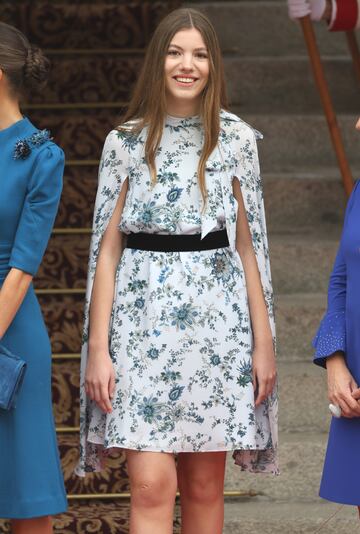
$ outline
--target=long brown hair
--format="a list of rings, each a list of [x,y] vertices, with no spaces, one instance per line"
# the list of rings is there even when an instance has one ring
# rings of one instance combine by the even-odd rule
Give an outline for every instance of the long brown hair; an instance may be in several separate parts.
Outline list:
[[[213,26],[207,17],[195,9],[182,8],[173,11],[162,20],[156,29],[150,42],[147,50],[142,68],[126,113],[122,119],[122,123],[132,120],[137,120],[131,131],[138,134],[144,126],[148,127],[147,137],[145,147],[145,157],[151,172],[152,184],[156,183],[156,174],[155,155],[161,140],[166,111],[165,80],[164,67],[166,55],[172,39],[176,33],[182,30],[195,28],[200,32],[208,52],[209,62],[209,75],[208,82],[202,94],[200,114],[204,130],[204,142],[198,166],[198,180],[203,200],[205,205],[207,194],[205,180],[205,169],[207,160],[217,144],[220,130],[220,120],[219,113],[221,108],[227,108],[227,102],[223,64],[219,42]]]

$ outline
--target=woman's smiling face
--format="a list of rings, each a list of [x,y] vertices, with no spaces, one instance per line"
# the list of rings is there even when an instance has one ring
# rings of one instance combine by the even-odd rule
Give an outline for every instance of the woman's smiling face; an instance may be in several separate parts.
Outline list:
[[[192,103],[195,111],[199,104],[202,93],[207,84],[209,76],[209,65],[208,52],[200,32],[194,28],[182,30],[176,33],[172,39],[168,49],[165,61],[165,70],[166,92],[167,100],[170,108],[184,105],[187,109]]]

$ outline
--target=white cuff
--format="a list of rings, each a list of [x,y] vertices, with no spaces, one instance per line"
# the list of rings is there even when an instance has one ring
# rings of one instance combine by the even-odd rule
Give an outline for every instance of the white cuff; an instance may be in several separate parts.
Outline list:
[[[314,21],[320,21],[322,18],[322,14],[323,16],[326,6],[326,0],[310,0],[311,15],[311,19]]]
[[[305,17],[305,16],[310,14],[312,12],[311,11],[308,0],[288,0],[288,7],[289,17],[294,20],[300,18]]]

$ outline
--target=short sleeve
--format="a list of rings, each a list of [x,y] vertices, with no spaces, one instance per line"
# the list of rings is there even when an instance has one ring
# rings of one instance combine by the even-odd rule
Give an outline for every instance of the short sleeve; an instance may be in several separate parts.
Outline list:
[[[18,225],[9,263],[10,267],[14,267],[34,276],[38,269],[47,246],[57,212],[62,189],[62,182],[64,167],[64,153],[57,145],[51,144],[43,148],[37,156],[25,199],[23,208]]]
[[[328,289],[328,302],[327,309],[312,343],[315,350],[314,363],[322,367],[326,367],[326,358],[339,351],[346,353],[346,320],[345,316],[346,302],[347,274],[347,270],[346,261],[343,252],[343,239],[342,237],[339,247],[332,272],[330,278]],[[343,235],[346,228],[349,214],[353,206],[355,197],[357,193],[359,182],[357,182],[348,203],[345,216]]]

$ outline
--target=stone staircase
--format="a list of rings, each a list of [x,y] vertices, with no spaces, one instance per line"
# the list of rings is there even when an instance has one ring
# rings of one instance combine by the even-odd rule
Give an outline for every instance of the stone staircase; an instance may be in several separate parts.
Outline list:
[[[240,474],[228,461],[226,488],[254,491],[256,496],[227,504],[225,533],[243,534],[247,533],[276,534],[315,533],[332,514],[339,512],[320,529],[320,534],[360,532],[355,509],[325,502],[317,497],[330,419],[327,410],[326,374],[311,363],[312,356],[311,341],[325,308],[327,285],[341,230],[345,199],[319,98],[315,88],[300,27],[288,19],[285,1],[251,1],[232,2],[196,2],[196,6],[205,11],[213,21],[220,36],[224,52],[232,109],[265,135],[259,146],[264,187],[277,315],[279,377],[280,381],[280,458],[282,474],[276,478]],[[332,94],[354,175],[359,168],[360,140],[354,128],[357,115],[360,87],[355,80],[344,34],[328,34],[324,25],[316,25],[316,32]]]
[[[226,480],[226,517],[224,534],[282,534],[315,533],[322,523],[338,509],[337,505],[323,502],[317,497],[328,424],[325,373],[312,364],[310,343],[326,304],[325,291],[341,228],[345,198],[318,97],[315,90],[300,29],[288,20],[285,1],[240,1],[186,2],[208,14],[217,28],[224,52],[232,109],[265,135],[259,146],[264,182],[273,274],[276,296],[281,406],[280,419],[280,450],[282,474],[279,478],[243,475],[229,459]],[[25,112],[38,126],[50,128],[55,139],[65,150],[67,159],[63,198],[54,233],[36,282],[39,297],[52,340],[54,405],[60,448],[71,511],[55,519],[55,531],[63,534],[93,532],[125,534],[128,530],[128,483],[123,454],[113,455],[106,471],[82,480],[72,474],[77,459],[78,393],[79,355],[86,268],[99,155],[106,134],[114,125],[126,102],[152,29],[162,15],[180,1],[67,2],[63,0],[55,3],[45,2],[1,2],[0,18],[22,28],[33,41],[47,49],[54,65],[53,76],[47,91],[34,95]],[[360,166],[359,139],[354,131],[359,90],[353,74],[344,35],[329,35],[324,26],[318,26],[317,31],[333,96],[354,174]],[[355,510],[345,506],[320,532],[342,534],[359,532]],[[174,532],[181,532],[178,507],[174,519]],[[0,532],[8,532],[8,526],[0,521]]]
[[[53,399],[59,446],[70,507],[69,512],[55,518],[55,531],[62,534],[92,532],[125,534],[128,530],[129,510],[129,484],[123,454],[119,452],[113,455],[105,472],[80,479],[73,474],[78,455],[79,404],[78,400],[79,358],[90,232],[97,181],[97,169],[103,143],[108,131],[119,123],[119,116],[127,102],[151,34],[162,16],[180,4],[178,0],[102,2],[60,0],[56,2],[19,0],[0,2],[0,19],[21,28],[29,39],[43,48],[52,61],[53,67],[50,82],[46,90],[33,94],[24,108],[25,114],[40,128],[49,128],[56,142],[65,150],[66,163],[62,201],[51,240],[35,284],[52,342],[53,356]],[[0,520],[0,532],[9,532],[9,523]],[[174,518],[174,528],[179,530],[178,513]]]

